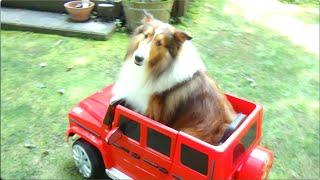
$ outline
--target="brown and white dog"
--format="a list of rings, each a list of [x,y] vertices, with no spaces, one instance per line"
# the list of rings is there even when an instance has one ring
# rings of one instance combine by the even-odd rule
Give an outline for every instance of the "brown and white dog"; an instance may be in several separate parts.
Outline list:
[[[143,20],[143,24],[135,30],[131,44],[126,55],[125,61],[113,90],[114,95],[111,101],[115,101],[121,99],[125,99],[126,103],[134,110],[170,127],[182,131],[209,143],[217,145],[229,123],[235,118],[235,113],[230,104],[224,95],[216,85],[214,81],[205,74],[205,68],[203,63],[195,48],[190,41],[191,37],[185,33],[177,30],[172,26],[154,19],[151,15],[147,15]]]

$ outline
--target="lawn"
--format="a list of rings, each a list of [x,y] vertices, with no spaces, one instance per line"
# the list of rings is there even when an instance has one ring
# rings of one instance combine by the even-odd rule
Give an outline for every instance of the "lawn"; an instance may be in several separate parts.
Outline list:
[[[113,82],[120,67],[130,38],[128,34],[119,32],[115,33],[109,41],[98,41],[34,33],[2,30],[1,35],[1,179],[81,179],[73,162],[70,151],[70,145],[65,142],[65,132],[67,125],[67,112],[77,102],[108,84]],[[262,144],[274,151],[276,157],[273,168],[270,174],[270,179],[319,179],[319,59],[317,54],[308,52],[304,47],[296,45],[288,38],[269,28],[257,23],[249,22],[241,16],[224,13],[225,1],[206,0],[191,1],[187,15],[177,27],[187,30],[192,34],[194,43],[198,49],[207,67],[208,72],[218,83],[224,91],[261,103],[265,108]],[[46,63],[47,67],[39,67],[40,63]],[[65,90],[63,94],[59,93],[61,89]]]

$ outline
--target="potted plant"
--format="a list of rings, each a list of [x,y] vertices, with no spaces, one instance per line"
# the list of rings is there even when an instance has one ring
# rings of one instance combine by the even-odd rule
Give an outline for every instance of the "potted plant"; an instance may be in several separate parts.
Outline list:
[[[89,19],[90,17],[91,11],[93,10],[95,3],[94,3],[89,0],[83,0],[79,1],[71,1],[64,4],[64,6],[69,14],[70,14],[71,19],[75,21],[85,21]]]
[[[144,16],[144,12],[146,11],[151,14],[156,18],[164,22],[168,22],[170,18],[170,15],[173,3],[173,0],[123,0],[123,3],[126,20],[128,29],[132,31],[133,30],[138,26],[141,24],[141,20]]]

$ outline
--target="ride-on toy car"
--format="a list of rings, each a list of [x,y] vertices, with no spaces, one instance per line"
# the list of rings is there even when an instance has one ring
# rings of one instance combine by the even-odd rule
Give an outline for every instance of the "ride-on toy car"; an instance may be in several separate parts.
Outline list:
[[[111,93],[112,85],[111,85],[83,100],[72,109],[69,113],[69,125],[66,132],[67,140],[70,136],[77,135],[78,139],[73,143],[72,152],[76,165],[84,177],[89,178],[98,178],[107,175],[113,179],[144,179],[148,180],[157,179],[170,179],[183,180],[194,179],[198,180],[207,179],[216,179],[220,180],[227,179],[242,179],[246,180],[261,179],[266,179],[273,163],[273,153],[267,149],[259,146],[261,138],[263,113],[262,106],[228,94],[226,96],[235,110],[239,115],[228,128],[219,146],[214,146],[200,140],[180,131],[177,131],[122,106],[120,102],[108,105],[112,95]]]

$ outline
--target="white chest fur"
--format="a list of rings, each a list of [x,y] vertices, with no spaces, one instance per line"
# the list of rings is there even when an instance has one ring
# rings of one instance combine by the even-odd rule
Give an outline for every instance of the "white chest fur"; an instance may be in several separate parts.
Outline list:
[[[144,66],[138,66],[134,64],[132,60],[127,60],[122,67],[117,81],[113,88],[113,91],[112,91],[114,95],[111,101],[119,100],[120,99],[125,98],[128,103],[133,106],[134,110],[136,111],[144,114],[146,112],[150,96],[151,96],[151,91],[145,84],[145,79],[146,79]]]

